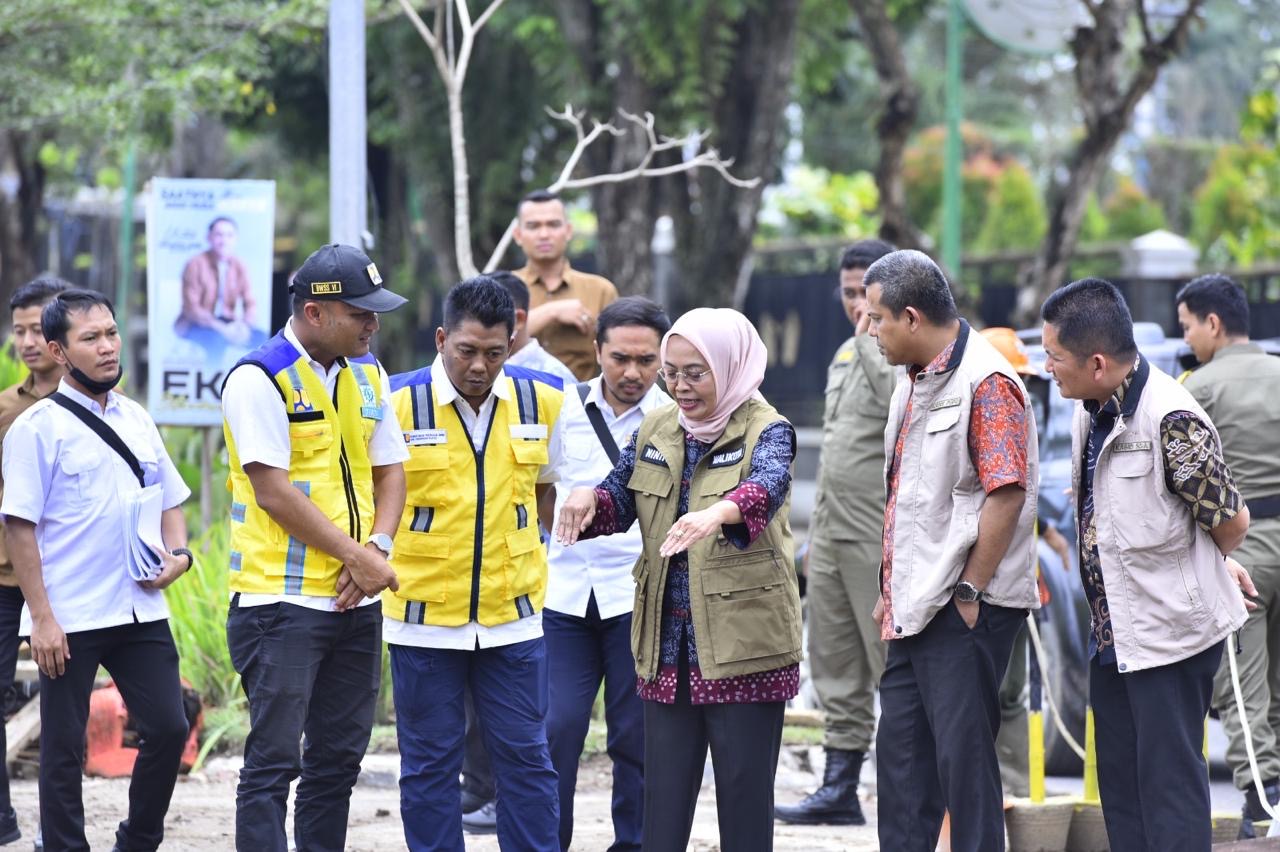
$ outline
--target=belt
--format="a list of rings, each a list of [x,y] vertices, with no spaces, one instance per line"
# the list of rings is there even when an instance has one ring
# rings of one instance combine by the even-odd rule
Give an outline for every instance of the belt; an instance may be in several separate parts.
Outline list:
[[[1246,504],[1249,510],[1251,519],[1264,519],[1280,516],[1280,495],[1270,495],[1247,500]]]

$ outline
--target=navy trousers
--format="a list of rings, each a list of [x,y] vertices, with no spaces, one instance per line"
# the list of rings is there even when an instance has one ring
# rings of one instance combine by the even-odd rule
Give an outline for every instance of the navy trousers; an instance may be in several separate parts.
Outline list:
[[[558,832],[557,778],[549,757],[545,725],[547,709],[547,668],[545,639],[539,638],[515,644],[474,650],[453,650],[390,645],[390,651],[401,765],[401,812],[407,846],[413,852],[464,852],[459,775],[463,759],[465,731],[464,686],[469,685],[493,769],[497,790],[497,831],[500,848],[530,852],[554,852],[559,849]]]
[[[1096,656],[1090,664],[1090,697],[1095,720],[1099,791],[1111,849],[1129,852],[1205,852],[1211,847],[1210,788],[1202,750],[1205,718],[1210,705],[1214,679],[1224,650],[1222,641],[1193,656],[1173,664],[1121,674],[1115,664],[1099,664]]]
[[[584,618],[546,609],[543,618],[550,674],[547,731],[552,762],[559,779],[560,826],[559,831],[560,849],[568,850],[572,839],[577,772],[594,702],[603,680],[608,753],[613,763],[612,815],[615,836],[609,852],[640,849],[643,805],[644,759],[643,706],[636,692],[636,676],[630,646],[631,612],[601,620],[596,600],[592,594]]]
[[[360,607],[343,613],[315,610],[284,602],[250,607],[231,606],[226,629],[231,660],[240,674],[249,705],[251,729],[245,744],[245,758],[237,791],[236,846],[243,852],[286,852],[285,817],[291,782],[300,777],[295,794],[294,837],[299,852],[340,852],[345,846],[350,797],[369,741],[381,676],[381,604]]]
[[[877,736],[878,828],[881,849],[894,852],[934,852],[946,808],[951,814],[951,848],[957,852],[994,852],[1005,849],[1003,799],[995,741],[1000,723],[999,688],[1008,664],[1014,640],[1025,619],[1027,611],[982,604],[974,628],[968,628],[953,602],[948,602],[919,634],[889,641],[886,667],[880,686],[882,712]]]

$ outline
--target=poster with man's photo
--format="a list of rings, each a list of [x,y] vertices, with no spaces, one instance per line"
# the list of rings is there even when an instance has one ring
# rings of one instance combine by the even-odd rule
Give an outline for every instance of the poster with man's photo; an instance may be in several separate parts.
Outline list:
[[[149,372],[148,407],[157,424],[216,425],[221,423],[220,390],[227,368],[268,338],[270,329],[275,193],[274,181],[183,179],[155,178],[152,183],[147,219]]]

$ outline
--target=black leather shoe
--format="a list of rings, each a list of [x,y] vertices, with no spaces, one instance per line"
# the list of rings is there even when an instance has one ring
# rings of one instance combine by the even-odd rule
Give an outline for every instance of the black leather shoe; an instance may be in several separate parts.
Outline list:
[[[1237,839],[1242,840],[1254,839],[1256,835],[1254,823],[1267,821],[1271,819],[1270,815],[1263,809],[1255,786],[1251,785],[1246,792],[1245,804],[1242,809],[1242,819]],[[1274,806],[1280,803],[1280,779],[1271,779],[1263,783],[1264,789],[1269,803]]]
[[[5,845],[20,839],[22,835],[17,822],[15,810],[9,808],[7,813],[0,817],[0,845]]]
[[[775,817],[780,821],[793,824],[822,825],[866,825],[857,794],[858,782],[864,756],[863,752],[828,748],[822,786],[797,804],[789,806],[783,805],[775,806]]]

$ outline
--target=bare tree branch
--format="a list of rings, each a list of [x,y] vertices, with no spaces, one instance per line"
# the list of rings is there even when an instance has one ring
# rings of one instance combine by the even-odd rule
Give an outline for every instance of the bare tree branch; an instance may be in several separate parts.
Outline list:
[[[760,183],[760,178],[742,179],[729,172],[734,159],[722,157],[715,148],[701,148],[709,136],[710,131],[695,131],[681,137],[669,137],[656,134],[654,114],[647,112],[642,116],[618,109],[621,119],[646,138],[647,146],[639,161],[631,168],[618,172],[572,178],[574,168],[590,145],[603,134],[622,136],[628,132],[613,122],[602,123],[593,120],[591,130],[586,132],[583,120],[585,113],[575,112],[569,104],[562,111],[546,110],[550,117],[573,126],[577,141],[558,177],[547,189],[553,193],[639,179],[659,177],[706,168],[717,172],[728,184],[742,188],[753,188]],[[517,222],[513,218],[484,267],[485,272],[495,270],[510,245]],[[671,150],[686,150],[692,153],[674,165],[651,166],[655,154]]]
[[[1136,11],[1140,24],[1145,46],[1153,46],[1154,40],[1145,4],[1145,0],[1137,0],[1136,5]]]

